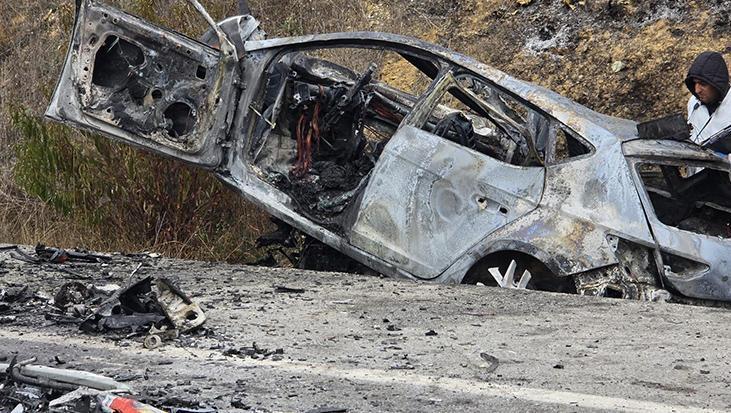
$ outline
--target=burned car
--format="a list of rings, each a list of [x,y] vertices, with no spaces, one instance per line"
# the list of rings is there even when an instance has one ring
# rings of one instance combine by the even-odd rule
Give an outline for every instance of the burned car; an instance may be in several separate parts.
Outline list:
[[[728,161],[689,142],[661,139],[640,139],[636,122],[601,115],[546,89],[519,80],[458,53],[413,38],[374,32],[337,33],[268,40],[252,15],[235,16],[216,24],[197,1],[192,2],[211,27],[200,42],[157,26],[93,0],[79,0],[71,47],[46,116],[212,171],[223,182],[278,219],[384,275],[444,283],[469,283],[651,300],[730,301],[731,203]],[[687,167],[703,168],[699,173],[689,174]]]

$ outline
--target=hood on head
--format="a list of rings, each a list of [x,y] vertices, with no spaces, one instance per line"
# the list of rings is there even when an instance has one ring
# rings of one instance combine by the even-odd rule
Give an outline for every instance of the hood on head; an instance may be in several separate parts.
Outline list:
[[[685,84],[692,94],[696,97],[694,79],[699,79],[709,84],[719,91],[721,101],[725,98],[729,90],[729,73],[726,63],[721,54],[714,52],[707,51],[702,53],[695,59],[690,68],[687,76],[685,80]]]

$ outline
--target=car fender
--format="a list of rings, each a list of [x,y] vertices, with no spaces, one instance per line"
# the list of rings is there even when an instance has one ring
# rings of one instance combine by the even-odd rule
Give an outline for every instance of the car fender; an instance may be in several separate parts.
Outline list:
[[[613,247],[606,236],[607,230],[587,222],[544,207],[540,207],[529,214],[486,237],[464,254],[452,265],[440,275],[439,281],[449,283],[459,283],[472,266],[484,257],[499,251],[517,251],[535,257],[548,267],[556,276],[563,277],[618,263]]]

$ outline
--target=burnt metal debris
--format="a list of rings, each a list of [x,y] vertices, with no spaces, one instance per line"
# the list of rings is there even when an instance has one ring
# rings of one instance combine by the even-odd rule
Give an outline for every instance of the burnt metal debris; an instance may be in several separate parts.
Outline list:
[[[205,324],[206,317],[199,304],[189,297],[171,278],[163,276],[137,276],[149,255],[138,255],[133,258],[142,259],[127,276],[123,286],[108,281],[112,275],[102,270],[112,261],[112,257],[86,252],[71,252],[57,248],[48,248],[39,244],[36,248],[36,256],[27,253],[17,246],[10,248],[10,255],[30,264],[51,264],[43,267],[54,271],[61,270],[70,275],[65,279],[76,279],[63,283],[51,296],[27,285],[9,284],[0,288],[0,324],[14,323],[19,315],[39,306],[43,308],[45,320],[58,324],[77,324],[80,330],[89,333],[111,333],[122,336],[147,334],[145,344],[147,348],[159,347],[163,341],[178,338],[179,334],[190,332]],[[81,276],[67,268],[69,260],[81,260],[77,267],[94,274]]]
[[[149,348],[158,347],[164,339],[177,338],[178,332],[186,332],[202,325],[206,318],[199,305],[193,301],[170,280],[162,277],[154,278],[149,276],[121,288],[114,286],[101,288],[75,281],[66,283],[60,287],[54,298],[54,305],[57,311],[46,315],[51,320],[78,323],[81,330],[90,333],[96,333],[110,331],[118,331],[126,333],[135,333],[148,330],[150,334],[145,340],[145,346]]]
[[[176,406],[162,400],[163,410],[134,398],[135,390],[126,384],[108,377],[85,371],[69,369],[62,369],[33,364],[35,359],[20,361],[15,356],[10,363],[0,363],[0,378],[4,380],[0,385],[0,410],[5,411],[4,407],[11,407],[13,413],[36,412],[47,412],[58,413],[67,412],[86,413],[105,412],[128,413],[216,413],[217,409],[200,406]],[[170,400],[174,403],[181,404],[179,400]]]
[[[65,65],[46,115],[52,119],[105,134],[111,138],[204,168],[277,219],[384,275],[436,282],[494,285],[636,299],[718,303],[731,301],[730,260],[731,215],[729,161],[686,140],[676,117],[647,125],[602,115],[543,88],[512,77],[459,53],[413,38],[378,32],[334,33],[267,40],[256,19],[248,14],[228,18],[215,25],[199,3],[195,5],[211,27],[200,43],[95,1],[81,0]],[[285,242],[290,235],[284,227],[262,243]],[[687,167],[703,169],[691,175]]]
[[[62,264],[68,262],[89,262],[93,263],[100,262],[108,262],[112,259],[110,256],[81,251],[72,251],[54,247],[47,247],[42,244],[37,244],[35,248],[35,257],[23,251],[17,246],[11,246],[4,248],[12,251],[11,256],[24,262],[39,264],[43,263]]]

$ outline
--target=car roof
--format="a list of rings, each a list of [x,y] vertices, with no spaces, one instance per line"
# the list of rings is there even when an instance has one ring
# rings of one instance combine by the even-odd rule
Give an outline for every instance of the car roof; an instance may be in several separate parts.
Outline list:
[[[638,138],[637,123],[631,120],[613,117],[599,113],[546,88],[513,77],[493,67],[457,52],[413,37],[381,32],[342,32],[245,42],[245,47],[247,52],[273,47],[305,45],[316,47],[335,46],[342,43],[349,43],[355,46],[384,46],[392,48],[396,47],[415,52],[426,52],[444,60],[448,61],[487,78],[498,86],[519,97],[565,124],[596,146],[606,142],[624,141]]]

